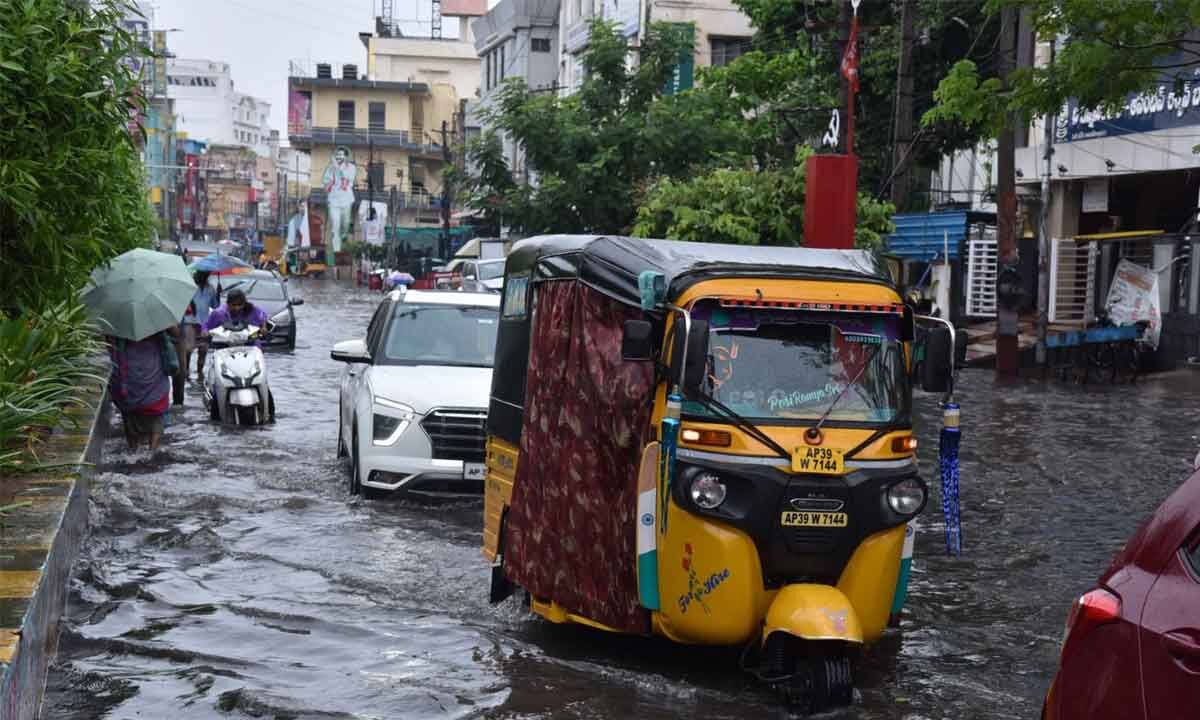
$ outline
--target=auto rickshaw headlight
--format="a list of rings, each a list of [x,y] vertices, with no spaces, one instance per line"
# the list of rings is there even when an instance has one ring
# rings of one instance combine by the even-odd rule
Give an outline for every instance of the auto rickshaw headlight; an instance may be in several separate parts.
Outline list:
[[[886,493],[888,504],[895,513],[905,516],[913,515],[920,511],[926,501],[927,490],[923,482],[915,478],[907,478],[895,483],[889,487]]]
[[[695,476],[690,486],[690,497],[697,507],[707,510],[711,510],[720,506],[725,500],[727,491],[725,486],[714,473],[702,472]]]

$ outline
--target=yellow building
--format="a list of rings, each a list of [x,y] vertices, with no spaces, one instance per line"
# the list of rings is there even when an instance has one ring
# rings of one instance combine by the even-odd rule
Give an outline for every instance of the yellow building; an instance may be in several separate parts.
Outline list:
[[[459,120],[459,104],[456,90],[448,83],[374,81],[358,78],[356,66],[344,66],[341,79],[334,76],[330,65],[318,65],[316,77],[289,77],[289,139],[293,148],[311,153],[312,169],[308,198],[309,226],[313,242],[338,250],[347,239],[363,240],[362,217],[366,216],[365,200],[373,199],[377,207],[387,208],[386,224],[401,227],[438,227],[441,223],[442,181],[447,155],[445,144],[453,145]]]

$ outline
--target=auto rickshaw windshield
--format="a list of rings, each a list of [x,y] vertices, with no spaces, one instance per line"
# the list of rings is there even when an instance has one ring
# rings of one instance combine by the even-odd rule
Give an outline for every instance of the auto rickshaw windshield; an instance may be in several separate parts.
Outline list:
[[[709,354],[703,391],[742,417],[761,422],[819,419],[832,406],[828,421],[890,424],[907,420],[910,412],[909,389],[902,344],[899,340],[901,316],[801,312],[774,309],[726,308],[703,302],[692,314],[710,322]],[[684,413],[702,417],[713,415],[701,403],[685,402]]]

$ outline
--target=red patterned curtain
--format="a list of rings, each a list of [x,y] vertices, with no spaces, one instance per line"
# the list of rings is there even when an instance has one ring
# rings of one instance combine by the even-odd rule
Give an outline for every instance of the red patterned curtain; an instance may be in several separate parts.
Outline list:
[[[539,598],[552,600],[571,612],[627,632],[649,632],[649,615],[638,603],[635,536],[636,480],[639,458],[652,407],[653,371],[650,363],[621,361],[623,321],[640,317],[640,313],[572,280],[539,282],[531,336],[520,459],[506,525],[505,566],[507,576]]]

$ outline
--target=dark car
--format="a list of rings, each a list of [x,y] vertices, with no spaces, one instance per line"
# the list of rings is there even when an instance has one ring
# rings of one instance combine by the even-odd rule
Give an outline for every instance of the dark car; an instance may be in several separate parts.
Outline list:
[[[1043,718],[1055,720],[1179,719],[1200,717],[1200,472],[1194,473],[1138,529],[1093,588],[1075,602],[1068,617],[1059,668],[1043,707]]]
[[[303,304],[303,298],[290,298],[286,280],[273,271],[257,270],[248,273],[224,277],[223,284],[225,293],[239,286],[246,294],[250,302],[264,310],[275,326],[264,343],[264,349],[274,348],[279,349],[294,350],[296,341],[296,323],[293,306]]]

